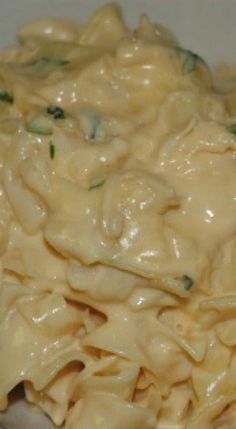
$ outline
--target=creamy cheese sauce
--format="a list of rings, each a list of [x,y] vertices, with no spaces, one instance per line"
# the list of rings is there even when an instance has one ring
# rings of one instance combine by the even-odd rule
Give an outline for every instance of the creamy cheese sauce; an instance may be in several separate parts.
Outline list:
[[[65,429],[200,429],[232,429],[236,417],[235,336],[236,174],[236,67],[224,67],[213,73],[199,56],[180,47],[172,34],[161,26],[153,24],[143,15],[137,29],[131,33],[124,22],[119,8],[115,4],[103,6],[84,26],[58,19],[44,19],[26,25],[19,33],[19,45],[7,48],[0,56],[0,250],[1,256],[0,321],[0,409],[5,417],[9,393],[18,384],[23,383],[26,400],[48,415],[55,426],[64,425]]]

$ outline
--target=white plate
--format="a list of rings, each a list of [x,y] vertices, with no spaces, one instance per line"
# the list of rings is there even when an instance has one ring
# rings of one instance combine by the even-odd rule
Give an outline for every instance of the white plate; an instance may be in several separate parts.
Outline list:
[[[235,23],[236,11],[236,0],[119,0],[123,8],[127,22],[133,27],[136,25],[138,17],[142,12],[147,12],[153,21],[158,21],[172,29],[182,45],[198,53],[213,65],[223,61],[236,62],[236,53],[235,49],[236,31]],[[106,2],[102,0],[5,0],[0,0],[1,4],[0,23],[0,44],[1,48],[14,41],[17,30],[22,24],[37,18],[47,16],[59,16],[73,19],[83,23],[95,9]],[[0,415],[0,429],[38,429],[51,427],[48,420],[40,415],[29,412],[21,402],[16,401],[7,414]]]

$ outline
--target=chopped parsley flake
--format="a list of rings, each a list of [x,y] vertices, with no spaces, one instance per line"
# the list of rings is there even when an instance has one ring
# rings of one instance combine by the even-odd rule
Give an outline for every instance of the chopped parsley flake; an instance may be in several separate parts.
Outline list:
[[[98,135],[98,133],[99,127],[101,122],[100,119],[97,114],[93,113],[92,112],[89,116],[91,121],[91,128],[89,136],[89,139],[93,140],[97,140],[96,139]]]
[[[228,131],[232,134],[236,136],[236,123],[234,124],[233,124],[228,127]]]
[[[64,110],[61,107],[57,106],[49,106],[47,109],[47,113],[53,116],[55,120],[56,119],[63,119],[65,118],[65,114]]]
[[[94,182],[89,188],[89,190],[93,190],[99,188],[104,185],[104,184],[106,180],[105,178],[101,179],[100,179]]]
[[[55,155],[55,146],[50,140],[49,146],[49,150],[50,158],[53,159],[54,159]]]
[[[189,50],[181,48],[182,47],[177,47],[176,49],[177,53],[181,56],[183,64],[182,69],[184,74],[188,74],[194,72],[197,66],[198,62],[203,62],[201,63],[205,64],[204,60],[198,55]]]
[[[12,95],[6,91],[0,91],[0,101],[11,104],[14,102],[14,99]]]
[[[31,65],[40,67],[43,66],[49,65],[51,66],[58,67],[63,66],[68,64],[69,62],[68,60],[56,59],[52,59],[47,57],[44,57],[37,59],[32,62]]]
[[[187,291],[191,289],[194,284],[194,282],[192,278],[187,275],[184,275],[182,278],[182,279],[184,286],[185,290],[187,290]]]

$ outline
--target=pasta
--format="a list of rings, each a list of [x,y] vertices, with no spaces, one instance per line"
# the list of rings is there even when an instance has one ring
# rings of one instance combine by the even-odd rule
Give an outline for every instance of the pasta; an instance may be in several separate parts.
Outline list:
[[[1,265],[0,300],[0,421],[7,413],[10,392],[19,384],[23,386],[25,398],[50,418],[53,425],[71,429],[233,429],[236,419],[236,296],[235,292],[236,170],[236,66],[223,66],[213,73],[198,55],[180,47],[171,32],[160,25],[152,24],[144,14],[136,31],[129,30],[117,5],[107,4],[96,12],[85,26],[56,18],[39,20],[25,26],[19,33],[19,45],[8,48],[0,54],[0,243]]]

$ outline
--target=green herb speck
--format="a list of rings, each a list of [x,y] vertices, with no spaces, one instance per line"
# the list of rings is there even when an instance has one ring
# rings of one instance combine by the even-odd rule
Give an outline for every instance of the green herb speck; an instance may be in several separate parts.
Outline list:
[[[236,136],[236,123],[234,124],[233,124],[228,127],[228,131],[232,134]]]
[[[184,74],[188,74],[194,72],[197,66],[198,62],[200,62],[204,64],[206,64],[204,60],[198,55],[189,50],[179,47],[176,48],[177,53],[181,56],[182,60],[183,63],[182,68]]]
[[[65,118],[65,114],[64,110],[61,107],[57,106],[49,106],[47,109],[47,113],[53,116],[55,120],[56,119],[63,119]]]
[[[92,184],[89,188],[89,190],[93,190],[99,188],[104,185],[104,184],[106,180],[107,179],[101,179],[97,181]]]
[[[0,91],[0,101],[5,102],[11,104],[14,102],[14,99],[12,95],[6,91]]]
[[[49,144],[49,148],[50,158],[53,159],[54,159],[55,155],[55,146],[51,141]]]
[[[185,275],[182,277],[182,281],[184,285],[185,290],[189,291],[192,287],[194,284],[194,282],[192,278],[187,275]]]
[[[58,67],[63,66],[68,64],[69,62],[68,60],[58,59],[53,59],[46,57],[43,57],[36,59],[32,61],[30,65],[35,66],[39,66],[39,67],[43,66],[47,66],[48,65]]]
[[[96,113],[91,113],[89,115],[91,122],[91,130],[90,132],[89,139],[94,140],[96,140],[99,127],[101,122],[100,119]]]

